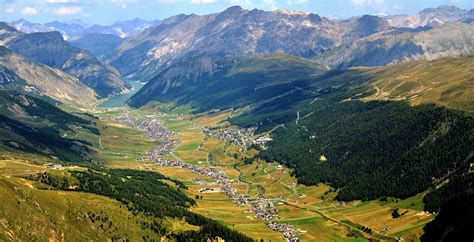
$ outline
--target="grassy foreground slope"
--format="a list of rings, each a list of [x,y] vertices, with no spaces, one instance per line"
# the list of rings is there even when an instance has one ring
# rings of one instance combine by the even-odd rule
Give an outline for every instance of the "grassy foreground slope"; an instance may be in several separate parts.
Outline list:
[[[108,198],[91,194],[72,192],[38,190],[37,186],[42,184],[18,178],[0,177],[0,192],[2,196],[2,202],[0,206],[0,240],[11,241],[32,241],[91,240],[105,241],[110,238],[140,240],[144,237],[160,238],[152,230],[142,228],[142,223],[147,221],[144,217],[135,216],[118,202]]]

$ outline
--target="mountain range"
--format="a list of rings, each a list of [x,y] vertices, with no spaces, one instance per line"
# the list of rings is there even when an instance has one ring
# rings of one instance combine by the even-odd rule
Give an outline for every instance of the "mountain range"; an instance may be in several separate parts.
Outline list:
[[[95,24],[91,26],[79,20],[77,20],[66,22],[62,22],[56,21],[43,24],[30,22],[23,18],[11,22],[11,25],[20,31],[27,33],[58,31],[63,35],[64,39],[68,39],[80,35],[89,33],[106,34],[110,34],[115,35],[121,38],[124,38],[132,36],[147,28],[158,24],[159,20],[148,21],[136,18],[136,19],[125,21],[118,21],[108,26]]]
[[[104,60],[118,69],[122,75],[142,80],[148,80],[179,60],[199,56],[257,56],[278,52],[308,58],[315,58],[318,63],[331,67],[337,63],[343,67],[362,65],[373,66],[419,59],[434,59],[439,57],[471,53],[472,28],[470,24],[461,22],[471,13],[466,10],[459,10],[461,17],[453,18],[443,17],[453,12],[443,11],[444,7],[432,10],[432,15],[444,19],[457,19],[450,27],[446,26],[431,30],[434,26],[418,24],[412,28],[401,26],[395,26],[386,18],[367,15],[340,21],[331,20],[311,13],[277,10],[273,11],[245,10],[236,5],[220,13],[201,16],[195,15],[177,15],[164,20],[157,26],[147,29],[139,35],[127,39],[114,50],[105,56]],[[360,51],[365,55],[360,58]]]
[[[87,51],[73,46],[64,40],[62,35],[58,32],[41,32],[28,34],[18,31],[3,22],[0,26],[1,35],[0,38],[0,45],[4,46],[24,56],[43,64],[60,69],[79,78],[82,82],[95,90],[99,95],[104,96],[115,94],[125,91],[129,86],[120,76],[118,72],[113,67],[103,63]]]
[[[426,26],[434,27],[438,27],[446,23],[451,22],[465,22],[470,23],[474,18],[474,10],[466,10],[458,8],[454,6],[444,5],[435,8],[428,8],[421,11],[416,14],[412,15],[402,15],[388,16],[385,18],[390,25],[396,27],[403,27],[414,28]]]

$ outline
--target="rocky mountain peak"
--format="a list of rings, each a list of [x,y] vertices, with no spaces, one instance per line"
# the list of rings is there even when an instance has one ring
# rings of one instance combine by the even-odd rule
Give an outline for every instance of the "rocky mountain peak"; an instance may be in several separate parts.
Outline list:
[[[234,14],[239,13],[245,11],[241,6],[237,5],[236,6],[232,6],[228,8],[224,11],[221,13]]]

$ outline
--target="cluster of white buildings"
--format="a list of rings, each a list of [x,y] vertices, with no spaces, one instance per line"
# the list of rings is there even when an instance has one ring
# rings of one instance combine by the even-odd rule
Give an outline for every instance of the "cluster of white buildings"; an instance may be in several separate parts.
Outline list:
[[[278,232],[282,233],[284,237],[287,241],[294,242],[299,242],[300,240],[297,235],[298,234],[298,230],[295,226],[288,224],[273,222],[267,222],[266,225],[271,229]]]
[[[207,135],[219,138],[227,141],[234,145],[239,146],[248,146],[254,143],[254,141],[252,137],[253,136],[256,129],[254,128],[229,128],[224,130],[220,130],[216,132],[211,132],[207,133]]]

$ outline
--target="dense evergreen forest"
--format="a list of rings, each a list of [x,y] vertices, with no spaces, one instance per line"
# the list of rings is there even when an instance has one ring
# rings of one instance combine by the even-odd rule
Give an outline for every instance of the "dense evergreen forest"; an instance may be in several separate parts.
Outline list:
[[[253,240],[240,233],[230,229],[216,221],[189,211],[188,209],[191,205],[195,205],[195,201],[185,195],[180,189],[187,189],[185,185],[178,181],[164,176],[156,172],[152,172],[133,170],[109,169],[97,167],[86,171],[73,171],[70,173],[71,177],[56,176],[49,173],[40,173],[30,178],[63,190],[71,190],[71,187],[77,186],[72,190],[98,194],[115,199],[125,204],[129,209],[135,213],[141,213],[159,219],[166,217],[183,218],[190,224],[202,227],[199,231],[172,234],[171,236],[179,241],[201,241],[218,237],[225,239],[227,241],[251,241]],[[166,228],[162,226],[160,221],[155,221],[147,225],[158,234],[162,236],[167,234]],[[174,182],[179,188],[174,188],[162,181],[167,180]]]
[[[422,199],[425,204],[425,210],[431,212],[439,212],[443,204],[453,197],[473,187],[474,187],[474,173],[469,172],[470,163],[473,163],[474,161],[472,156],[470,156],[465,163],[464,163],[444,180],[441,184],[433,189]]]
[[[471,151],[473,142],[474,120],[460,112],[430,105],[410,106],[403,102],[394,102],[374,101],[366,102],[345,100],[341,102],[334,102],[313,111],[300,119],[298,123],[291,122],[277,129],[273,134],[274,139],[266,150],[262,150],[258,157],[270,161],[278,161],[295,169],[295,174],[301,184],[313,185],[322,182],[328,183],[340,190],[337,198],[343,200],[366,199],[374,199],[384,196],[406,198],[425,190],[435,182],[434,178],[440,178],[463,164]]]

